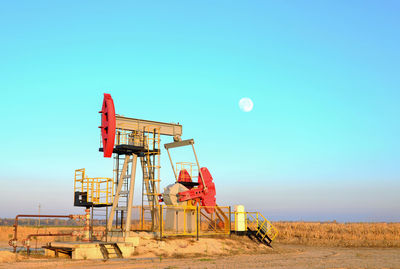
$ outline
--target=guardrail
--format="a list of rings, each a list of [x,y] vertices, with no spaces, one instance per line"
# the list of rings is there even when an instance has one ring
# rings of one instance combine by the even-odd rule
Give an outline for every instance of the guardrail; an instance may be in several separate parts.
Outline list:
[[[158,216],[157,221],[153,226],[149,206],[139,206],[133,207],[132,220],[131,224],[132,230],[143,231],[150,231],[152,227],[157,227],[153,230],[159,233],[160,238],[174,236],[196,236],[196,237],[208,235],[229,235],[231,230],[230,207],[228,206],[211,206],[213,207],[187,205],[183,206],[159,205],[157,211]]]

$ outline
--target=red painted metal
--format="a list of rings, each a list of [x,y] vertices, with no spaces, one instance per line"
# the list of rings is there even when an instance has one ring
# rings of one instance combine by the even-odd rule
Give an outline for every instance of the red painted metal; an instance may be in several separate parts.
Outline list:
[[[197,199],[200,199],[201,205],[205,207],[206,212],[213,213],[215,209],[214,208],[216,205],[216,197],[215,199],[216,193],[215,185],[213,179],[209,171],[206,167],[201,168],[201,173],[199,173],[199,178],[198,182],[199,184],[197,188],[193,188],[187,191],[181,192],[179,194],[179,201],[185,201]],[[201,179],[201,175],[205,176],[204,177],[204,183],[207,188],[206,190]]]
[[[179,173],[178,180],[178,182],[192,182],[191,176],[190,175],[186,169],[182,169]]]
[[[104,157],[108,158],[112,156],[114,146],[115,138],[116,126],[115,109],[114,105],[113,100],[110,94],[104,93],[104,97],[103,101],[102,110],[98,113],[101,113],[101,133],[103,145],[103,149]]]

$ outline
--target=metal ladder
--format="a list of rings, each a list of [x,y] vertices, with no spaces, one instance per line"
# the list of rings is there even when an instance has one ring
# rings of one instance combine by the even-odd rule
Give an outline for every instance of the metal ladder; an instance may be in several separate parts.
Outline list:
[[[106,260],[114,258],[123,258],[122,252],[121,251],[117,243],[101,243],[100,245],[99,243],[100,249],[100,250],[102,253],[104,259]]]
[[[146,208],[143,205],[148,204],[150,212],[151,224],[151,230],[156,230],[159,226],[159,203],[158,199],[159,195],[160,173],[160,136],[158,128],[153,128],[149,127],[144,129],[145,136],[144,141],[145,152],[140,158],[141,165],[143,174],[142,191],[142,208]],[[145,219],[145,214],[142,210],[142,219]]]
[[[104,232],[100,239],[97,235],[95,238],[94,233],[94,227],[97,226],[102,226],[106,225],[108,217],[108,206],[102,207],[93,207],[92,205],[91,209],[92,209],[91,215],[90,230],[90,239],[93,240],[102,240],[103,235],[104,237]]]
[[[252,239],[254,239],[260,242],[269,246],[271,246],[271,242],[275,239],[278,233],[277,229],[260,213],[258,212],[246,212],[247,217],[246,220],[248,236]]]

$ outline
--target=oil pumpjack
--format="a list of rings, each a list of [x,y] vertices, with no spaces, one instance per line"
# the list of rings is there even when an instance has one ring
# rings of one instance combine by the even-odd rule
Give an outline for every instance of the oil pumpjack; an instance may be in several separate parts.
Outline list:
[[[194,139],[182,140],[182,125],[124,117],[116,114],[113,100],[110,94],[105,93],[101,112],[101,130],[102,146],[99,150],[103,152],[104,157],[109,158],[114,154],[114,174],[115,192],[106,228],[108,234],[118,233],[124,237],[128,235],[131,229],[132,207],[135,184],[137,160],[139,158],[143,174],[142,191],[142,208],[148,207],[151,217],[151,231],[156,231],[159,226],[159,203],[163,201],[167,205],[178,205],[185,202],[192,205],[200,205],[205,207],[206,212],[213,213],[216,202],[215,196],[216,192],[212,176],[206,167],[200,168],[194,146]],[[184,146],[191,146],[196,160],[196,164],[190,164],[191,172],[193,165],[197,166],[198,176],[198,182],[193,182],[188,170],[182,165],[178,175],[171,158],[170,149]],[[176,183],[166,187],[163,194],[160,193],[160,152],[161,138],[163,136],[173,136],[173,142],[163,145],[167,151],[175,177]]]
[[[86,207],[86,221],[89,222],[89,207],[92,211],[91,218],[101,209],[105,208],[106,226],[105,242],[128,242],[135,239],[136,234],[131,231],[149,231],[161,236],[186,235],[193,236],[227,234],[231,234],[231,206],[220,207],[216,204],[216,188],[210,172],[206,167],[201,167],[195,150],[193,139],[182,140],[182,125],[178,124],[146,120],[126,117],[116,114],[113,100],[110,94],[105,93],[101,110],[101,124],[100,128],[101,138],[101,144],[99,150],[105,158],[114,158],[113,178],[87,178],[84,168],[76,170],[74,187],[75,195],[74,205]],[[258,212],[245,212],[243,206],[237,206],[234,213],[235,232],[251,235],[257,240],[269,245],[276,236],[278,232],[267,219]],[[175,178],[175,182],[166,186],[162,194],[160,190],[160,172],[161,136],[173,137],[172,141],[164,144]],[[171,150],[179,147],[191,147],[196,163],[183,162],[177,163],[175,168],[171,155]],[[141,196],[141,206],[133,206],[137,165],[140,161],[143,178]],[[140,217],[136,218],[136,213],[140,208]]]

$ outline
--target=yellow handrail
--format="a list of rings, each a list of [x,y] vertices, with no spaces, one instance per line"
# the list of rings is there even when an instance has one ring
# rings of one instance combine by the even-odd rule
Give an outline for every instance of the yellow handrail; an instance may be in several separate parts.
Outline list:
[[[85,175],[85,168],[75,170],[74,192],[78,191],[87,193],[87,201],[92,203],[96,205],[99,204],[111,205],[114,193],[113,184],[114,182],[112,178],[103,177],[89,178]]]
[[[247,222],[247,226],[255,230],[256,230],[256,235],[260,235],[262,240],[263,239],[267,236],[272,241],[275,239],[278,234],[278,230],[273,226],[271,222],[266,219],[261,213],[257,212],[246,212],[247,217],[248,215]]]

